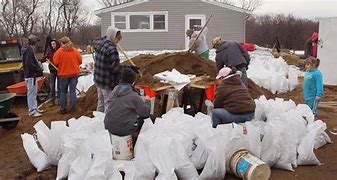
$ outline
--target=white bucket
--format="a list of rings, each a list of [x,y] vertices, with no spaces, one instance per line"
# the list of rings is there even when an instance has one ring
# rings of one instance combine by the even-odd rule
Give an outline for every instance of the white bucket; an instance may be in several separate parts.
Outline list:
[[[270,167],[264,162],[255,156],[250,153],[249,151],[241,149],[233,154],[230,160],[230,168],[231,172],[235,174],[236,176],[241,178],[245,180],[266,180],[270,178],[271,172]]]
[[[133,157],[133,142],[132,137],[131,135],[125,136],[120,136],[112,135],[111,133],[111,141],[113,148],[113,159],[120,160],[131,160]]]

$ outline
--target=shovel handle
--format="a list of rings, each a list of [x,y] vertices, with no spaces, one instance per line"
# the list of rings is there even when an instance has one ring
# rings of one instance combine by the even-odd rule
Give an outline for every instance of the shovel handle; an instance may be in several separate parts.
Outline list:
[[[136,65],[127,54],[122,48],[119,44],[116,44],[117,47],[123,54],[130,63],[132,66],[136,66]],[[140,70],[139,71],[139,75],[142,76],[142,74]]]
[[[201,30],[198,34],[196,38],[193,42],[191,46],[191,48],[190,47],[188,51],[189,52],[191,52],[193,50],[191,49],[195,44],[198,39],[202,33],[204,29],[207,25],[212,17],[212,13],[208,18],[204,26],[203,26]]]

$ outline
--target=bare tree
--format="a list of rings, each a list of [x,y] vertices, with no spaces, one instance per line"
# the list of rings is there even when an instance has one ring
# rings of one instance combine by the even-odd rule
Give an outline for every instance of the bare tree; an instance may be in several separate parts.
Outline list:
[[[252,12],[256,10],[258,7],[262,5],[262,0],[214,0],[221,3],[232,5],[235,6],[242,8],[246,10],[252,11]]]
[[[39,4],[40,0],[26,0],[24,1],[18,1],[17,5],[20,11],[17,12],[18,23],[22,32],[24,36],[27,36],[32,33],[32,32],[37,21],[38,16],[36,15],[36,11]]]
[[[134,1],[135,0],[99,0],[98,2],[105,7],[109,7],[117,5],[126,3]]]
[[[1,24],[11,38],[12,37],[18,34],[17,24],[16,19],[16,15],[17,11],[16,2],[15,0],[1,0],[0,4],[1,8],[0,21]]]

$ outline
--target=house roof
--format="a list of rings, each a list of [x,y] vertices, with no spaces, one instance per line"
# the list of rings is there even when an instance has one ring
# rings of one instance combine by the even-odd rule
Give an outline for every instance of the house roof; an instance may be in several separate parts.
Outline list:
[[[148,0],[135,0],[125,3],[109,7],[99,9],[94,11],[95,15],[100,16],[101,16],[102,13],[110,12],[116,10],[139,4],[140,4],[150,1]],[[248,14],[252,14],[252,12],[248,10],[231,5],[223,3],[218,2],[215,0],[199,0],[202,2],[211,4],[217,6],[225,8],[236,11],[241,13]]]

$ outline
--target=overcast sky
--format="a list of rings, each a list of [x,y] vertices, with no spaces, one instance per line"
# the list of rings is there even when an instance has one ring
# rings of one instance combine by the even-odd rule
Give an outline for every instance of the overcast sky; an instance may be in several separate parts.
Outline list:
[[[319,17],[337,17],[337,0],[262,0],[262,5],[253,14],[262,14],[277,13],[292,14],[298,17],[304,18],[308,18],[313,19]],[[100,7],[96,0],[84,0],[84,6],[90,11],[101,8]]]

